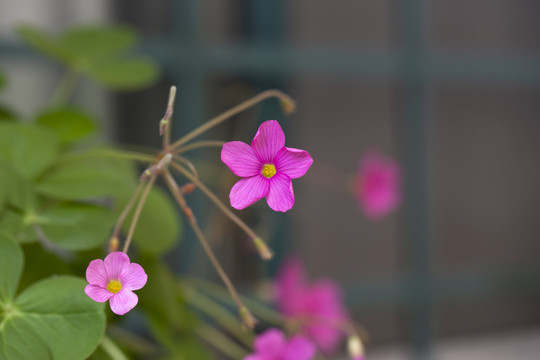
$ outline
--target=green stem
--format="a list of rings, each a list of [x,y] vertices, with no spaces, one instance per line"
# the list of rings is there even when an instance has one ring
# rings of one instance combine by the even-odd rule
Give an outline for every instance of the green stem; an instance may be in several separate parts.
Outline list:
[[[125,253],[128,251],[137,223],[147,197],[156,179],[156,173],[150,177],[150,178],[139,200],[139,202],[133,216],[126,240],[122,251]]]
[[[222,333],[216,329],[209,325],[205,325],[196,328],[195,330],[198,336],[215,347],[215,348],[219,350],[224,354],[233,359],[243,359],[248,353],[244,348],[240,346],[233,342]]]
[[[108,157],[115,158],[135,160],[139,161],[148,162],[153,162],[155,159],[155,157],[151,155],[136,152],[117,150],[89,150],[84,152],[70,153],[61,156],[59,161],[62,161],[80,158],[96,156]]]
[[[239,325],[238,318],[225,309],[222,305],[200,292],[193,287],[186,288],[184,287],[185,300],[192,306],[196,308],[212,318],[224,328],[239,339],[243,343],[250,348],[252,341],[251,336],[247,336],[249,333],[242,331]]]
[[[281,326],[285,323],[285,319],[276,311],[258,301],[242,296],[243,301],[253,312],[260,319],[272,325]],[[191,286],[195,285],[206,293],[228,304],[234,304],[227,291],[220,286],[205,280],[197,278],[184,278],[184,284]]]
[[[128,358],[116,344],[108,337],[104,335],[101,340],[100,346],[101,346],[104,351],[108,354],[111,359],[116,360],[128,360]]]
[[[192,143],[184,146],[175,150],[175,154],[180,154],[188,151],[200,148],[209,147],[222,147],[226,142],[222,141],[218,141],[211,140],[207,141],[201,141]]]
[[[79,79],[79,74],[76,70],[72,68],[68,68],[65,72],[58,84],[51,97],[51,103],[57,106],[62,106],[66,104],[69,100],[73,92],[78,79]]]

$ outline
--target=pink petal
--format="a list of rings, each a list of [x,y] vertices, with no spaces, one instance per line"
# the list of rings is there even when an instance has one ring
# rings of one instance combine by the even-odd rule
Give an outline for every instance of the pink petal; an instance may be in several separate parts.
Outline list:
[[[270,180],[261,175],[257,175],[249,178],[244,178],[238,181],[232,188],[229,194],[231,206],[236,209],[241,210],[254,203],[267,195],[270,183]]]
[[[118,292],[119,293],[114,294],[110,299],[110,304],[111,310],[115,313],[119,315],[123,315],[132,309],[136,306],[138,302],[138,298],[136,294],[129,290],[123,289]]]
[[[270,179],[270,186],[266,197],[268,205],[275,211],[285,212],[291,209],[294,203],[294,194],[291,179],[286,175],[282,173],[278,173]]]
[[[108,300],[113,294],[102,287],[90,284],[85,287],[85,293],[93,300],[97,302],[104,302]]]
[[[299,335],[292,338],[284,351],[282,356],[283,360],[310,360],[315,355],[316,349],[313,343],[304,337]]]
[[[232,171],[236,175],[242,177],[251,177],[260,173],[261,167],[261,163],[255,155],[252,149],[248,144],[238,141],[235,141],[224,144],[221,153],[221,159]]]
[[[389,213],[395,210],[399,205],[401,201],[401,191],[400,187],[401,177],[400,165],[395,161],[391,159],[386,159],[374,152],[367,152],[363,156],[359,166],[356,185],[356,190],[358,201],[366,217],[372,220],[379,220]]]
[[[304,175],[312,164],[313,160],[309,153],[306,151],[293,148],[285,147],[279,151],[274,160],[277,171],[283,173],[292,179],[298,178]]]
[[[277,275],[276,280],[277,296],[276,300],[278,309],[286,316],[295,316],[301,314],[303,311],[303,300],[305,291],[306,275],[301,261],[297,257],[289,256],[282,264]]]
[[[123,289],[130,290],[137,290],[142,288],[146,283],[148,277],[141,265],[135,263],[131,263],[124,267],[123,271],[120,277],[120,281]]]
[[[257,336],[254,345],[254,347],[258,354],[262,355],[268,358],[278,355],[283,349],[286,344],[286,341],[283,332],[277,329],[272,328]]]
[[[125,266],[127,266],[130,262],[128,255],[123,252],[112,252],[105,257],[104,262],[108,277],[108,280],[113,279],[120,279],[120,276]]]
[[[343,321],[348,318],[347,312],[343,303],[342,298],[341,291],[337,283],[331,280],[319,280],[311,285],[304,295],[305,297],[303,307],[304,314],[322,320],[320,321],[315,321],[305,327],[306,331],[322,350],[329,353],[334,353],[337,349],[341,341],[345,334],[334,326],[332,323]],[[324,324],[324,319],[328,319],[328,324]]]
[[[254,152],[258,159],[263,163],[273,163],[273,161],[278,152],[285,146],[285,136],[279,124],[276,120],[269,120],[262,123],[259,128],[251,144]]]
[[[91,261],[86,270],[86,278],[89,283],[93,285],[97,285],[105,289],[108,284],[109,280],[105,266],[103,260],[99,259],[96,259]]]
[[[243,358],[243,360],[268,360],[268,358],[267,357],[255,354],[250,354]]]

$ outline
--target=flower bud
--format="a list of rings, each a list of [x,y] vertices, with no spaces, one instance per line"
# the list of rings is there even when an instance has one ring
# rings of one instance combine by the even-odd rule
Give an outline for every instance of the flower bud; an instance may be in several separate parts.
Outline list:
[[[263,260],[269,260],[273,257],[274,253],[273,252],[264,241],[260,237],[256,237],[253,241],[259,253],[259,254]]]
[[[250,330],[253,330],[257,322],[257,321],[253,316],[247,307],[244,306],[239,310],[239,314],[245,327]]]
[[[365,360],[364,349],[363,345],[359,336],[355,334],[348,337],[348,351],[349,355],[352,360]]]
[[[192,183],[186,183],[180,188],[181,192],[185,195],[192,193],[195,190],[196,186]]]
[[[119,240],[118,237],[115,236],[111,238],[109,242],[109,252],[116,252],[118,249],[119,244]]]

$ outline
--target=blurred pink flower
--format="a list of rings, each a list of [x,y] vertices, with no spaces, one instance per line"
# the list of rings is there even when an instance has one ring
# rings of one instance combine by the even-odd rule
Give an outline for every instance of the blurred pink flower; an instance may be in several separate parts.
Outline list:
[[[256,337],[254,344],[255,353],[244,357],[244,360],[308,360],[312,359],[316,352],[313,344],[301,335],[296,335],[287,341],[282,331],[275,329],[269,329]]]
[[[135,307],[138,302],[138,297],[131,291],[143,288],[147,281],[147,276],[144,270],[139,264],[131,263],[128,255],[123,252],[112,252],[105,257],[104,261],[100,259],[92,260],[86,270],[86,278],[89,283],[85,289],[85,293],[93,300],[97,302],[104,302],[110,299],[110,306],[112,311],[119,315],[123,315]]]
[[[261,124],[253,140],[251,145],[238,141],[229,142],[223,145],[221,156],[222,161],[238,176],[242,177],[232,188],[230,194],[231,206],[236,209],[243,209],[265,197],[269,206],[274,210],[284,212],[292,208],[294,201],[294,194],[291,179],[295,179],[304,175],[312,164],[313,160],[308,152],[297,149],[285,147],[285,136],[278,122],[274,120],[268,120]]]
[[[299,320],[303,324],[301,331],[316,343],[319,348],[325,352],[331,353],[336,351],[340,341],[345,335],[338,325],[348,320],[348,313],[343,303],[341,291],[337,283],[329,279],[322,279],[308,284],[303,266],[299,259],[291,257],[284,261],[278,273],[276,281],[277,295],[277,306],[280,312],[288,318]]]
[[[363,156],[360,162],[354,186],[355,194],[359,204],[366,217],[372,220],[378,220],[396,209],[399,205],[401,201],[401,173],[399,164],[394,159],[386,159],[374,152],[366,152]]]

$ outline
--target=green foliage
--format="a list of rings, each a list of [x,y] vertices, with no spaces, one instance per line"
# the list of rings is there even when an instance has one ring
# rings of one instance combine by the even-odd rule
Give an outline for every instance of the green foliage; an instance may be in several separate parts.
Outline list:
[[[16,167],[19,172],[27,178],[33,178],[52,164],[58,154],[59,148],[59,143],[54,133],[47,129],[41,127],[10,123],[0,123],[0,159],[11,163]]]
[[[74,108],[57,108],[55,109],[50,109],[42,113],[37,117],[36,122],[46,127],[55,132],[61,143],[66,145],[74,143],[93,133],[96,127],[95,121],[82,110]]]
[[[97,346],[105,330],[105,317],[102,304],[94,302],[84,294],[85,281],[71,276],[62,276],[46,279],[34,284],[15,297],[15,293],[22,270],[23,254],[16,242],[8,236],[0,234],[0,255],[1,259],[0,286],[1,299],[0,304],[0,357],[6,359],[64,359],[68,360],[83,359],[90,355]]]
[[[100,206],[86,204],[68,203],[61,203],[40,214],[38,222],[47,238],[54,244],[64,249],[71,250],[84,250],[93,248],[102,245],[107,241],[110,234],[110,230],[114,224],[114,218],[111,210]]]
[[[160,188],[153,188],[150,192],[141,214],[134,233],[134,241],[140,250],[152,254],[161,254],[170,249],[175,245],[180,233],[180,217],[175,207],[170,198]],[[131,215],[124,224],[124,231],[128,231],[129,225],[131,222]],[[122,209],[128,200],[128,196],[120,200],[119,204]]]
[[[129,194],[135,189],[135,177],[134,169],[131,163],[123,159],[111,158],[90,154],[82,153],[63,158],[56,162],[43,177],[37,186],[37,191],[41,194],[60,199],[76,200],[85,199],[102,196]]]
[[[114,26],[93,26],[71,29],[56,37],[52,37],[31,26],[26,25],[18,28],[18,33],[26,44],[43,53],[63,63],[77,73],[83,74],[111,89],[123,90],[143,88],[156,82],[160,74],[158,66],[152,59],[136,54],[130,51],[138,42],[136,35],[132,30],[126,27]]]

